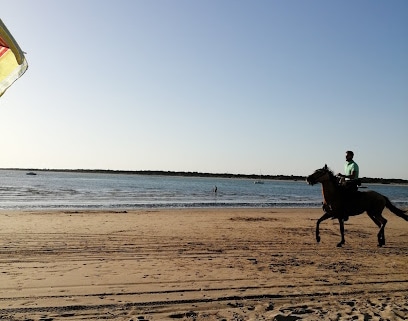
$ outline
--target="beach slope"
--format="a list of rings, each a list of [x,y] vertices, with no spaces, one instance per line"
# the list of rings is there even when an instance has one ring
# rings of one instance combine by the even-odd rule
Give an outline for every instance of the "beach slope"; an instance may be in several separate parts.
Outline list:
[[[316,221],[322,214],[321,209],[185,209],[179,210],[95,211],[49,211],[26,212],[6,211],[0,212],[0,320],[219,320],[408,320],[408,224],[385,209],[384,216],[389,220],[386,229],[386,247],[377,248],[377,228],[367,215],[352,217],[346,224],[346,245],[342,248],[335,247],[340,239],[337,221],[328,220],[321,225],[321,244],[316,243],[314,234]]]

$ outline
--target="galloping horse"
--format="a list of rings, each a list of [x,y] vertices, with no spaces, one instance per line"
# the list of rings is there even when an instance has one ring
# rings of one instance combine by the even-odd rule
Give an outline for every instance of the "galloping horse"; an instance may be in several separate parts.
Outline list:
[[[307,183],[313,185],[321,182],[324,201],[323,206],[325,213],[317,222],[316,231],[316,240],[320,243],[319,227],[320,223],[330,218],[336,218],[339,220],[341,236],[341,241],[336,245],[340,247],[345,244],[344,231],[344,216],[355,216],[367,212],[368,215],[380,229],[377,235],[379,248],[385,244],[385,236],[384,229],[387,221],[382,215],[382,210],[386,207],[393,213],[407,221],[408,221],[408,215],[402,210],[394,206],[387,197],[375,191],[357,192],[353,192],[352,200],[349,200],[350,194],[345,191],[344,187],[339,185],[337,178],[326,165],[322,168],[317,170],[306,179]],[[347,207],[344,202],[348,203]]]

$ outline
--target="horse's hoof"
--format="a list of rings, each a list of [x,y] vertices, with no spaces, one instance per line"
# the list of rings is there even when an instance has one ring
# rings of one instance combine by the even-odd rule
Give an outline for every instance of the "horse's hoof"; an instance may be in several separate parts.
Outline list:
[[[317,243],[320,243],[321,238],[319,237],[321,236],[317,236],[316,239]]]
[[[342,243],[338,243],[337,246],[338,247],[342,247],[343,244]]]

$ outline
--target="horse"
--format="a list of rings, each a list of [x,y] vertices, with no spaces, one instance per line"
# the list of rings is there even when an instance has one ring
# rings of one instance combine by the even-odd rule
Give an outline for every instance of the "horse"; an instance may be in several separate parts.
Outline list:
[[[351,193],[346,191],[345,188],[338,183],[338,179],[326,165],[323,168],[315,170],[313,174],[309,175],[306,180],[309,185],[314,185],[318,183],[322,183],[323,203],[323,209],[325,213],[317,222],[316,229],[316,241],[320,243],[320,236],[319,229],[320,223],[328,219],[338,219],[340,227],[341,240],[337,245],[338,248],[345,244],[344,231],[344,221],[348,219],[348,216],[355,216],[366,212],[375,224],[379,227],[379,231],[377,235],[378,241],[378,246],[381,247],[385,245],[385,235],[384,231],[387,221],[381,214],[386,206],[391,212],[408,222],[408,216],[405,210],[400,209],[393,205],[387,197],[375,191],[356,191]]]

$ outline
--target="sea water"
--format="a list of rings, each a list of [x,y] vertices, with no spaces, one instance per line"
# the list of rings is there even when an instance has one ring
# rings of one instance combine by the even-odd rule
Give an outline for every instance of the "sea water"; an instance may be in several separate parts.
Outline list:
[[[309,186],[303,181],[292,181],[264,180],[262,184],[254,184],[254,180],[241,178],[180,177],[176,176],[143,175],[116,173],[98,173],[38,171],[36,175],[26,175],[26,171],[16,170],[0,170],[0,209],[31,210],[56,209],[124,209],[150,208],[223,207],[320,207],[322,202],[321,185]],[[388,197],[396,206],[404,208],[408,207],[408,185],[366,185],[366,190],[371,189],[379,192]]]

